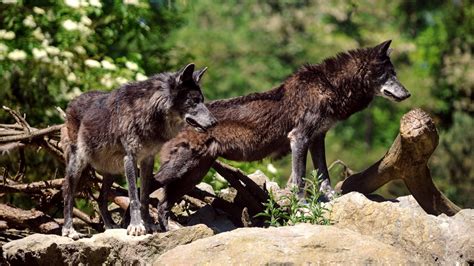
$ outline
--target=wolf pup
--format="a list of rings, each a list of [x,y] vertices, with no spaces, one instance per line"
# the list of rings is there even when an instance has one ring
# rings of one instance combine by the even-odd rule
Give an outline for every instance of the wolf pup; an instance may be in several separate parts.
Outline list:
[[[124,173],[127,179],[129,191],[131,221],[126,234],[141,235],[146,233],[144,220],[148,228],[152,227],[148,209],[150,182],[152,175],[155,154],[159,151],[163,143],[177,134],[185,122],[199,131],[204,132],[215,124],[216,120],[204,104],[199,82],[207,69],[194,71],[194,64],[189,64],[176,73],[164,73],[158,74],[144,81],[130,83],[108,93],[96,91],[85,93],[73,100],[69,105],[66,112],[66,126],[62,132],[62,142],[65,148],[66,166],[66,175],[63,187],[64,205],[64,224],[61,235],[77,239],[80,235],[74,230],[72,222],[73,200],[75,191],[83,171],[90,166],[103,175],[104,178],[99,198],[99,208],[106,228],[116,227],[107,209],[107,192],[114,180],[114,176]],[[136,185],[137,163],[140,167],[141,185],[141,208]]]
[[[322,177],[320,181],[320,190],[330,200],[335,192],[331,187],[326,163],[324,141],[326,132],[338,121],[347,119],[351,115],[367,107],[375,96],[381,96],[398,102],[410,97],[409,93],[398,80],[389,56],[389,48],[391,41],[386,41],[374,47],[349,51],[328,59],[317,65],[305,65],[278,87],[266,92],[253,94],[226,100],[220,100],[208,103],[207,107],[219,122],[216,126],[203,133],[185,127],[177,136],[165,144],[161,152],[161,167],[155,178],[160,186],[164,186],[164,195],[159,204],[160,224],[162,230],[167,230],[168,208],[199,183],[218,157],[239,161],[251,161],[260,160],[268,156],[279,157],[291,152],[292,160],[292,171],[289,183],[299,188],[299,198],[303,198],[307,151],[311,153],[314,166]]]

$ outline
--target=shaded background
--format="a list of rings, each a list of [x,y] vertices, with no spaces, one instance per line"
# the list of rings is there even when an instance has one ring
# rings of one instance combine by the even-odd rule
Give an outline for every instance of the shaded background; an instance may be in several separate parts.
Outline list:
[[[462,207],[474,207],[473,187],[474,179],[472,146],[474,139],[473,100],[474,70],[473,49],[474,5],[469,1],[420,1],[398,0],[325,1],[321,0],[293,1],[243,1],[231,0],[169,1],[107,0],[26,1],[4,0],[0,5],[0,103],[25,113],[31,125],[41,127],[64,122],[54,107],[66,108],[68,101],[82,92],[90,90],[111,90],[126,82],[143,79],[158,72],[176,70],[190,62],[210,67],[202,83],[206,99],[226,98],[269,89],[277,86],[303,63],[316,63],[341,51],[374,45],[392,38],[392,59],[401,81],[413,96],[403,103],[395,103],[382,99],[376,99],[369,108],[340,123],[328,133],[326,144],[328,163],[340,158],[354,170],[362,170],[380,158],[390,146],[397,133],[401,116],[411,108],[422,107],[434,117],[441,137],[440,144],[431,160],[430,165],[436,183],[449,198]],[[63,165],[41,150],[26,150],[27,168],[25,179],[34,181],[61,177],[64,172]],[[284,184],[290,172],[290,161],[287,157],[282,160],[247,163],[230,163],[249,173],[258,169]],[[0,154],[0,175],[15,174],[17,167],[18,153]],[[383,195],[391,197],[409,193],[400,182],[394,182],[380,189]],[[4,195],[0,200],[29,208],[36,204],[20,195]],[[216,187],[226,186],[210,172],[205,179]],[[15,122],[3,110],[0,114],[0,123]],[[341,169],[336,168],[331,171],[333,186],[339,178]]]

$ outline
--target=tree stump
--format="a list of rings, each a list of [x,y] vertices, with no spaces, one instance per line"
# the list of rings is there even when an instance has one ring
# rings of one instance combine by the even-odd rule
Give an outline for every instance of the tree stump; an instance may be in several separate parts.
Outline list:
[[[362,172],[349,176],[343,181],[339,182],[336,188],[344,194],[355,191],[365,194],[371,193],[388,182],[395,179],[402,179],[411,193],[423,209],[430,214],[437,215],[444,213],[451,216],[457,213],[460,209],[439,191],[434,184],[427,164],[430,157],[438,144],[439,137],[436,128],[432,119],[427,113],[420,109],[414,109],[403,116],[401,120],[400,132],[388,152],[377,162]]]

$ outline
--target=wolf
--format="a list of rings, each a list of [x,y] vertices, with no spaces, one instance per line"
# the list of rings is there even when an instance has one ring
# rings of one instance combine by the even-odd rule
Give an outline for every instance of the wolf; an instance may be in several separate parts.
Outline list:
[[[327,199],[331,199],[335,194],[331,186],[326,163],[324,141],[326,132],[338,121],[345,120],[351,115],[367,107],[375,96],[381,96],[398,103],[411,95],[398,80],[389,56],[391,39],[373,47],[353,50],[341,53],[316,65],[305,65],[288,78],[279,86],[267,92],[257,93],[225,100],[219,100],[208,103],[207,107],[218,120],[217,125],[205,132],[198,132],[186,127],[174,138],[164,145],[160,154],[162,163],[158,173],[154,176],[157,182],[157,187],[164,187],[164,192],[158,206],[160,230],[167,230],[168,208],[199,183],[218,157],[239,161],[256,161],[269,156],[277,158],[291,152],[292,168],[289,184],[298,187],[298,197],[304,199],[304,179],[308,149],[311,154],[313,163],[320,176],[320,189]],[[159,195],[154,192],[153,197]]]
[[[64,224],[61,235],[77,239],[80,235],[73,229],[72,218],[74,194],[81,176],[86,168],[91,167],[104,176],[99,198],[99,209],[106,228],[116,227],[107,209],[107,192],[114,180],[114,176],[124,172],[128,183],[130,203],[130,224],[127,229],[127,235],[141,235],[154,226],[148,211],[150,181],[153,175],[154,158],[164,142],[174,137],[185,123],[203,133],[216,123],[216,119],[203,103],[204,99],[199,83],[207,68],[194,72],[195,65],[191,63],[178,71],[157,74],[144,81],[125,84],[119,88],[110,92],[95,91],[82,94],[70,103],[66,111],[66,121],[61,140],[65,148],[66,169],[65,180],[63,187],[64,205]],[[139,165],[141,181],[140,202],[136,185],[137,165]]]

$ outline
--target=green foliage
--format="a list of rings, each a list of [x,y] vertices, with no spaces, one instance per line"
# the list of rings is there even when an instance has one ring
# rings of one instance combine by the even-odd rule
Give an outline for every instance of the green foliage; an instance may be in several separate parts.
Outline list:
[[[122,1],[118,0],[10,1],[0,3],[0,103],[21,110],[32,125],[39,127],[63,122],[54,108],[58,106],[65,108],[68,101],[82,92],[94,89],[109,90],[127,81],[140,79],[158,72],[176,69],[192,60],[199,66],[208,66],[209,70],[203,80],[203,89],[207,99],[226,98],[269,89],[278,85],[290,74],[304,63],[316,63],[341,51],[375,44],[392,38],[394,51],[392,58],[400,80],[413,96],[403,103],[393,103],[383,99],[376,99],[369,108],[340,123],[328,132],[326,146],[328,163],[340,158],[355,170],[362,170],[383,156],[398,132],[399,120],[406,111],[414,107],[421,107],[434,115],[441,137],[439,147],[430,163],[436,182],[453,201],[464,207],[474,207],[471,195],[473,175],[471,167],[472,143],[473,88],[474,6],[470,1],[409,1],[405,0],[383,1],[330,1],[316,0],[310,1],[288,0],[283,1],[217,0],[185,1]],[[63,167],[47,155],[27,150],[27,180],[39,180],[63,173]],[[290,159],[286,157],[281,160],[231,164],[249,173],[259,169],[284,185],[290,172]],[[0,156],[0,170],[8,169],[11,174],[16,171],[17,154]],[[406,193],[397,182],[386,185],[380,192],[386,197],[397,196]],[[218,189],[228,185],[211,172],[204,178]],[[7,114],[0,112],[0,122],[13,122]]]
[[[99,1],[86,1],[70,0],[63,3],[58,1],[20,2],[13,4],[0,4],[0,97],[3,105],[13,106],[28,114],[30,123],[36,126],[44,126],[50,123],[58,123],[62,120],[54,109],[57,105],[65,109],[67,102],[82,92],[94,89],[110,90],[128,81],[147,78],[144,73],[151,74],[167,69],[166,49],[162,43],[171,27],[180,22],[172,9],[142,2],[136,5],[127,5],[119,1],[109,1],[103,4]],[[1,118],[7,117],[2,113]]]
[[[319,191],[319,187],[317,175],[317,171],[313,170],[311,174],[310,178],[305,178],[306,186],[305,190],[306,194],[305,202],[300,201],[298,197],[298,187],[293,187],[290,194],[282,196],[279,200],[275,198],[275,196],[271,190],[269,193],[269,197],[268,202],[264,203],[265,209],[262,213],[257,214],[256,217],[264,217],[268,226],[281,226],[294,225],[298,223],[307,223],[323,225],[329,225],[331,222],[327,215],[330,211],[319,201],[321,194]],[[276,201],[286,202],[285,206],[280,206]]]

